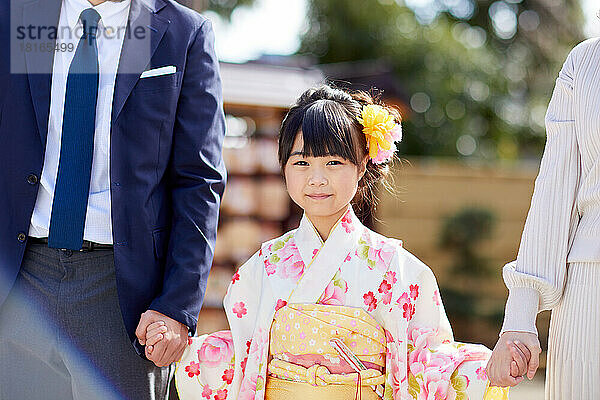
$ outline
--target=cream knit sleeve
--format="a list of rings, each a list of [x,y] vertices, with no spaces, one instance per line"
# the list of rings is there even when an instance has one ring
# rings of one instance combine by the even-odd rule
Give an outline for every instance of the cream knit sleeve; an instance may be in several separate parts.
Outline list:
[[[557,305],[561,298],[565,282],[567,256],[579,219],[575,200],[579,186],[580,168],[580,158],[576,135],[573,108],[574,53],[577,47],[567,58],[559,74],[545,118],[547,140],[535,186],[530,208],[522,236],[517,260],[506,265],[503,270],[503,277],[509,292],[502,331],[521,331],[537,333],[535,322],[537,313],[542,310],[551,309]]]

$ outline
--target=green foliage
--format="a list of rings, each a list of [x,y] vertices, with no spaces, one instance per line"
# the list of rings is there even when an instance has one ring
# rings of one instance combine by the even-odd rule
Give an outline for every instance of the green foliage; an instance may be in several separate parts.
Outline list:
[[[489,274],[489,267],[486,259],[478,255],[478,250],[482,241],[491,237],[495,223],[495,219],[492,212],[488,210],[475,208],[467,208],[450,217],[446,220],[441,233],[441,246],[451,250],[455,253],[456,257],[453,272],[459,275],[463,274],[467,276],[479,276]]]
[[[525,156],[538,157],[544,142],[543,118],[556,75],[569,49],[583,38],[581,30],[583,19],[579,5],[575,0],[562,0],[559,7],[542,0],[503,1],[473,0],[432,1],[428,8],[412,10],[399,0],[309,0],[309,28],[303,37],[300,53],[314,55],[322,64],[363,60],[385,60],[406,92],[410,112],[405,114],[404,141],[399,150],[404,154],[447,156],[474,156],[492,159],[512,159]],[[503,15],[518,21],[516,32],[504,32],[498,27]],[[430,19],[426,18],[432,7],[439,10]]]
[[[448,218],[445,223],[442,232],[441,244],[445,247],[455,249],[460,252],[473,251],[482,240],[490,238],[494,224],[494,217],[492,212],[486,209],[472,208],[467,208]]]
[[[439,289],[442,300],[443,299],[445,310],[454,317],[465,318],[472,318],[475,314],[476,310],[475,305],[475,297],[470,293],[466,293],[463,291],[457,290],[453,288],[444,287]]]
[[[492,237],[495,225],[495,217],[491,211],[479,208],[466,208],[447,218],[440,233],[440,246],[453,252],[454,260],[451,269],[452,280],[447,282],[440,290],[447,311],[450,316],[465,321],[480,319],[492,325],[496,325],[502,319],[502,299],[494,299],[490,297],[481,283],[490,277],[492,270],[486,257],[480,255],[482,242]]]

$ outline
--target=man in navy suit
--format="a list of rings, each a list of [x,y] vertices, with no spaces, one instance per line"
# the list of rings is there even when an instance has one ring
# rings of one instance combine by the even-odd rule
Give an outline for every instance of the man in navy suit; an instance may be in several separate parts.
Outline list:
[[[4,0],[0,2],[0,371],[0,399],[165,399],[173,363],[182,355],[189,335],[195,331],[214,251],[219,207],[226,177],[222,156],[224,121],[218,63],[213,49],[214,35],[209,20],[171,0]],[[144,348],[148,325],[162,320],[163,339]]]

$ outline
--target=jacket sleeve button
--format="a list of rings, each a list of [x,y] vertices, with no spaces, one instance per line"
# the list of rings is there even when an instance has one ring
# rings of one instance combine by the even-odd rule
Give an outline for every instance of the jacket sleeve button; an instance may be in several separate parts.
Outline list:
[[[37,184],[39,180],[38,179],[37,175],[33,174],[30,174],[27,178],[27,182],[32,185],[33,185]]]
[[[22,243],[25,242],[26,238],[27,237],[25,233],[21,232],[19,232],[17,236],[17,240]]]

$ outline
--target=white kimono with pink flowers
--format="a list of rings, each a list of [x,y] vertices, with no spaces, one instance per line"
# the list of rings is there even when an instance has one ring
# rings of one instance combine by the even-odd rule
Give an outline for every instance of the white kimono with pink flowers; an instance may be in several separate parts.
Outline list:
[[[289,303],[316,303],[364,308],[385,330],[387,335],[386,375],[384,399],[484,399],[487,383],[485,366],[490,353],[484,346],[454,343],[452,332],[441,301],[435,277],[429,268],[403,248],[400,241],[384,237],[364,227],[350,208],[332,230],[324,243],[305,215],[297,229],[262,245],[261,249],[235,273],[224,302],[231,330],[193,339],[177,368],[176,377],[181,400],[201,399],[264,399],[269,351],[269,333],[275,311]]]

